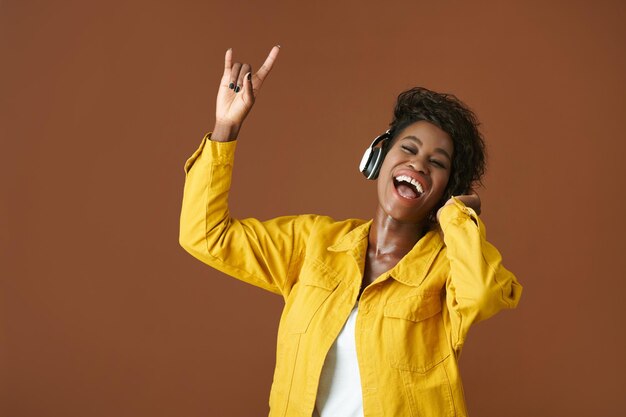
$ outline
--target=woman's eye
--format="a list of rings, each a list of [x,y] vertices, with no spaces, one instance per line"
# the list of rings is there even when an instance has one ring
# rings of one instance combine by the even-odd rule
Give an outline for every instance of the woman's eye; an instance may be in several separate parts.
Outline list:
[[[405,145],[403,145],[402,148],[403,150],[412,154],[414,154],[416,153],[415,149],[409,146]]]
[[[437,160],[431,160],[431,163],[436,166],[440,168],[445,168],[445,165],[439,161]]]

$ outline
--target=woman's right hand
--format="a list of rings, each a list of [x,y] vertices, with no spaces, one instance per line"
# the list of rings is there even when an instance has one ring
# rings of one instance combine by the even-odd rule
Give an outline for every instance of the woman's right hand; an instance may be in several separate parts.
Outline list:
[[[216,107],[216,123],[210,140],[221,141],[230,141],[236,139],[242,124],[253,105],[263,83],[272,68],[280,49],[278,45],[273,47],[261,68],[256,73],[252,74],[252,67],[246,63],[232,62],[232,49],[226,50],[224,71],[218,92]]]

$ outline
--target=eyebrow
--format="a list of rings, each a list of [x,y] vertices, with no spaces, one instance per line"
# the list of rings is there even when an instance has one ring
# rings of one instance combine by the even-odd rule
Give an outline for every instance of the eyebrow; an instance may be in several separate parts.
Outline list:
[[[451,157],[447,151],[441,148],[435,148],[435,152],[439,153],[447,157],[449,161],[453,161]],[[404,139],[410,139],[417,142],[421,147],[424,143],[417,137],[412,135],[408,135],[403,138]]]

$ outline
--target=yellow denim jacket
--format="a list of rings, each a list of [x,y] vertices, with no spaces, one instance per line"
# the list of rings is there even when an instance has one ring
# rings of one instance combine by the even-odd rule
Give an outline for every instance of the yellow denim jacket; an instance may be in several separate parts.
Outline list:
[[[494,315],[502,308],[515,308],[521,295],[521,288],[513,274],[501,266],[501,257],[497,250],[485,240],[485,227],[474,211],[457,200],[443,209],[440,215],[442,232],[429,231],[396,266],[379,277],[365,289],[358,300],[371,221],[352,219],[337,221],[325,216],[309,215],[282,217],[265,221],[253,219],[237,220],[229,216],[228,199],[236,141],[223,143],[210,141],[208,135],[185,165],[186,177],[180,227],[180,243],[190,254],[209,265],[238,279],[281,295],[285,302],[278,331],[276,365],[270,397],[270,416],[311,417],[314,408],[319,379],[326,355],[355,304],[359,305],[356,326],[356,342],[365,417],[386,416],[447,417],[467,415],[457,361],[471,324]]]

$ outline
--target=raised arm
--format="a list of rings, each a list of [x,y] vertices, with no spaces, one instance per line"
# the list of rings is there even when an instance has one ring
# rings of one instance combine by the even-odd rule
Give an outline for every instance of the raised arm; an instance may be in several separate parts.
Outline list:
[[[497,249],[486,240],[486,229],[478,215],[480,208],[480,200],[476,194],[472,194],[453,198],[438,211],[438,219],[443,233],[447,256],[450,264],[450,275],[446,284],[447,303],[450,314],[450,322],[453,328],[452,336],[455,349],[459,349],[463,344],[469,329],[472,324],[490,317],[504,308],[515,308],[521,295],[522,289],[515,276],[502,265],[502,258]]]
[[[199,148],[185,164],[186,177],[180,223],[180,244],[192,255],[203,262],[236,278],[284,296],[288,294],[298,274],[307,236],[315,221],[316,216],[299,216],[281,217],[264,222],[254,219],[239,220],[231,217],[228,206],[228,194],[230,189],[236,139],[245,118],[251,109],[262,85],[274,64],[279,48],[274,46],[260,70],[253,75],[249,64],[232,63],[232,49],[226,52],[224,70],[217,97],[216,122],[213,133],[204,138]]]

